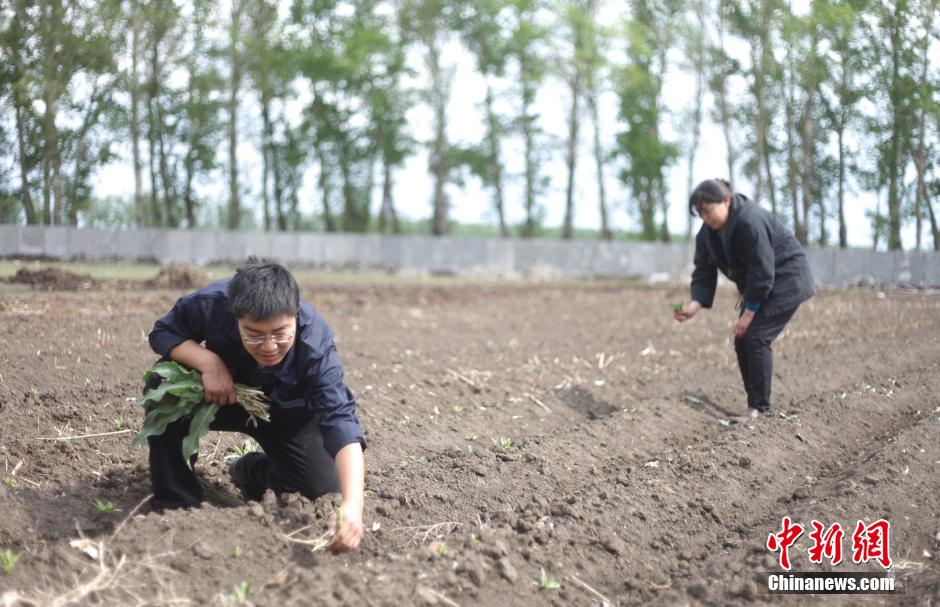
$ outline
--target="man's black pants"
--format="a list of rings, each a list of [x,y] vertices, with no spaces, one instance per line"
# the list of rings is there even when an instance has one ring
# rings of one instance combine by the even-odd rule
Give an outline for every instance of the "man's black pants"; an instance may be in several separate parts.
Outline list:
[[[220,431],[232,431],[245,433],[257,441],[266,455],[247,462],[246,474],[253,486],[270,489],[277,493],[298,492],[312,499],[329,492],[338,492],[340,488],[334,461],[325,450],[316,417],[312,417],[306,412],[294,412],[271,404],[271,422],[259,422],[257,427],[247,425],[248,415],[238,404],[220,407],[210,429]],[[169,425],[162,435],[149,437],[150,454],[149,458],[153,492],[152,505],[155,509],[165,509],[198,506],[204,499],[203,490],[192,469],[187,466],[182,455],[181,444],[189,429],[189,417]],[[193,466],[196,461],[195,455],[192,459]]]
[[[736,338],[734,343],[740,370],[747,395],[748,407],[763,412],[769,411],[773,370],[773,356],[771,345],[797,311],[797,307],[767,316],[763,308],[759,309],[743,338]]]

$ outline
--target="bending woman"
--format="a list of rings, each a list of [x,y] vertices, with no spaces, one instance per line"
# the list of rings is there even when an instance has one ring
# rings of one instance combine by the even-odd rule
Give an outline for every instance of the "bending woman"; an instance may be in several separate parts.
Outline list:
[[[714,301],[718,270],[735,283],[740,294],[738,319],[734,327],[735,345],[739,367],[747,395],[747,412],[737,421],[744,421],[769,411],[773,368],[771,344],[793,316],[800,304],[815,294],[815,283],[802,247],[791,232],[772,214],[744,196],[733,192],[731,184],[723,180],[706,180],[698,185],[690,197],[689,204],[690,213],[699,215],[704,223],[697,234],[691,288],[691,301],[673,314],[680,323],[691,318],[702,308],[710,308]]]

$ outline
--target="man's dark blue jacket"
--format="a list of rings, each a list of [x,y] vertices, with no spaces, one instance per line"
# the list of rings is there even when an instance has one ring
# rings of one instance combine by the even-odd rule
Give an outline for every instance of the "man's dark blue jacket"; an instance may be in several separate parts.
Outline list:
[[[259,366],[242,344],[236,320],[230,309],[228,289],[231,278],[213,282],[195,292],[180,298],[169,313],[157,320],[148,340],[152,349],[164,358],[179,344],[190,339],[207,347],[223,359],[235,382],[262,389],[272,400],[272,422],[280,415],[313,415],[317,417],[326,451],[333,457],[344,446],[358,441],[365,449],[366,441],[355,413],[356,401],[344,382],[344,370],[337,353],[329,327],[307,302],[302,301],[297,316],[297,327],[293,346],[283,360],[274,367]]]
[[[752,309],[762,309],[767,316],[793,309],[815,294],[815,283],[802,247],[795,237],[773,214],[757,205],[745,196],[737,194],[733,200],[725,226],[720,230],[714,230],[703,224],[697,235],[691,286],[691,298],[709,309],[714,301],[718,270],[735,283],[744,300],[744,305]]]

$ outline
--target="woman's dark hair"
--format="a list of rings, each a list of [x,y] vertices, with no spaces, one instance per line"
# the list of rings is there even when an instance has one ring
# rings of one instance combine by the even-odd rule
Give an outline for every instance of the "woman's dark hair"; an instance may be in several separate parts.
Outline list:
[[[236,318],[247,316],[255,320],[264,320],[286,315],[296,315],[299,309],[299,288],[292,274],[285,268],[279,264],[259,261],[256,257],[249,257],[244,264],[237,268],[236,273],[229,286],[230,309]]]
[[[733,198],[734,194],[733,187],[729,181],[722,179],[709,179],[698,184],[692,193],[689,199],[689,213],[694,216],[697,215],[696,207],[701,204],[717,203],[722,201],[727,198]]]

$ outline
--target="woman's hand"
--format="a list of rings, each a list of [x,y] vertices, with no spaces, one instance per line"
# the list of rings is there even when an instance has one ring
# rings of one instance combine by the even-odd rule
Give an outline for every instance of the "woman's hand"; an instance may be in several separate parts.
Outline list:
[[[746,308],[734,326],[734,336],[739,339],[744,337],[755,315],[755,311]]]
[[[700,303],[693,300],[681,308],[681,309],[674,312],[674,317],[678,322],[683,322],[693,317],[702,307]]]

